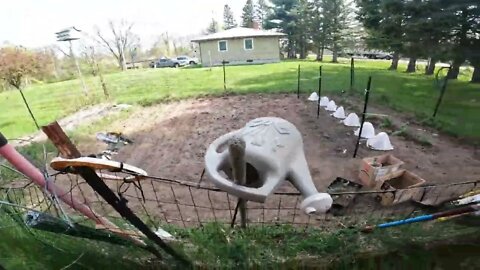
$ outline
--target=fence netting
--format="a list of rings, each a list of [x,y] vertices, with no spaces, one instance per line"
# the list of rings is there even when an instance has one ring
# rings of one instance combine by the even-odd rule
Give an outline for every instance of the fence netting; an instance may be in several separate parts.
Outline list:
[[[369,223],[409,217],[422,213],[430,207],[439,205],[476,189],[480,181],[472,181],[459,183],[434,185],[404,189],[381,191],[371,191],[367,190],[330,192],[334,200],[334,205],[330,211],[324,214],[307,215],[300,208],[303,197],[287,182],[282,186],[263,203],[249,201],[247,204],[248,224],[252,225],[275,224],[288,224],[296,226],[333,230],[339,226],[356,227]],[[238,199],[204,181],[200,183],[157,177],[146,177],[138,181],[104,180],[113,192],[127,201],[128,206],[147,224],[155,228],[168,224],[186,228],[196,228],[212,222],[230,225],[235,215]],[[73,216],[76,222],[87,221],[61,202],[57,196],[48,193],[27,180],[15,180],[0,187],[0,198],[4,201],[17,206],[22,211],[33,211],[46,212],[63,219]],[[67,191],[67,195],[78,198],[100,216],[112,219],[121,219],[118,213],[106,202],[78,175],[56,173],[50,180]],[[107,172],[111,175],[116,172]]]

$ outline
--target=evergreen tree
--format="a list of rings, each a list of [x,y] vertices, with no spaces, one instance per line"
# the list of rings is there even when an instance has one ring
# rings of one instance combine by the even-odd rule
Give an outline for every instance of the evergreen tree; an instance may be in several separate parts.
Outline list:
[[[266,24],[267,19],[270,14],[270,8],[265,0],[258,0],[257,4],[255,6],[255,18],[259,23],[262,28],[264,28],[264,24],[265,26]]]
[[[310,3],[305,0],[298,0],[296,7],[292,11],[294,18],[293,22],[294,24],[294,31],[295,47],[300,59],[305,59],[307,56],[308,44],[309,36],[310,12],[311,7]]]
[[[247,0],[245,6],[243,7],[242,18],[242,27],[251,28],[255,27],[254,26],[254,8],[252,0]]]
[[[338,54],[341,49],[344,36],[344,32],[347,28],[347,19],[349,12],[345,0],[323,0],[323,12],[325,29],[329,38],[330,48],[333,55],[332,62],[338,62],[337,58]]]
[[[227,3],[224,7],[223,20],[223,28],[226,30],[237,27],[237,24],[232,11],[229,5]]]
[[[296,58],[296,37],[298,28],[296,26],[297,15],[295,11],[299,0],[271,0],[272,6],[271,13],[268,18],[265,27],[266,29],[270,29],[275,28],[286,34],[287,41],[286,44],[287,58]]]
[[[403,46],[404,42],[403,38],[405,22],[404,21],[404,2],[400,0],[357,0],[357,4],[359,8],[357,17],[364,27],[367,33],[366,42],[368,47],[384,50],[389,52],[393,52],[393,58],[389,70],[397,70],[400,53],[403,51]]]
[[[219,25],[217,21],[213,18],[212,19],[207,29],[206,28],[206,33],[209,34],[215,33],[219,31]]]

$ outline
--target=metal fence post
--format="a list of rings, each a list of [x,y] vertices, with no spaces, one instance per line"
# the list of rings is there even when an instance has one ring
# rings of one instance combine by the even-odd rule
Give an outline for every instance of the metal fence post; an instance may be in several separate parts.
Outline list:
[[[224,81],[223,79],[224,85],[224,91],[227,91],[226,80],[226,72],[225,67],[226,61],[224,60],[222,61],[223,71],[223,77]]]
[[[301,75],[300,67],[300,63],[298,66],[298,73],[297,88],[297,98],[300,98],[300,73]]]
[[[319,70],[318,87],[318,93],[317,110],[317,119],[319,118],[320,108],[321,91],[322,89],[322,66],[319,66]]]
[[[356,157],[360,141],[363,129],[364,121],[365,123],[365,118],[367,110],[368,103],[370,90],[371,86],[372,77],[370,75],[369,77],[366,90],[365,91],[365,96],[364,109],[363,111],[361,124],[359,130],[359,134],[356,143],[354,152],[353,157],[354,158]]]
[[[445,94],[448,81],[448,76],[445,76],[443,82],[443,83],[441,87],[441,91],[435,107],[434,112],[432,117],[435,118],[438,111],[440,105],[443,99],[444,94]],[[436,78],[437,76],[437,81],[438,79],[439,72],[444,68],[441,68],[437,73]],[[449,72],[450,68],[450,67],[446,67],[448,70]]]
[[[351,60],[350,69],[350,89],[352,92],[354,85],[354,59],[352,56]]]

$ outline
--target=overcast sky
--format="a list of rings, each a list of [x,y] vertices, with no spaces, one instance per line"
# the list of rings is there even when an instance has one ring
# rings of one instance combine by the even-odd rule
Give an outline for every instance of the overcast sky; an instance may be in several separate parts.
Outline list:
[[[223,5],[230,4],[238,22],[245,0],[74,0],[0,0],[0,43],[7,41],[16,45],[22,45],[26,47],[39,47],[55,43],[55,32],[70,26],[74,26],[85,31],[92,32],[93,26],[105,26],[110,19],[116,20],[125,19],[135,22],[134,30],[141,38],[145,46],[150,44],[154,38],[162,33],[167,32],[179,36],[198,34],[207,27],[213,15],[221,22],[223,14]]]

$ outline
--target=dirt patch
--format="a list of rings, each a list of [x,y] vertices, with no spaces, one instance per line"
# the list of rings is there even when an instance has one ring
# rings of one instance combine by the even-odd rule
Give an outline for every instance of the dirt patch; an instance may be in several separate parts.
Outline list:
[[[204,155],[208,146],[213,140],[226,133],[242,127],[250,120],[258,117],[273,116],[284,118],[294,124],[303,136],[305,152],[312,176],[318,189],[323,191],[337,176],[356,181],[360,158],[384,153],[367,149],[364,143],[360,146],[357,159],[352,158],[356,138],[353,134],[354,129],[345,126],[322,109],[319,118],[316,117],[316,103],[306,101],[306,97],[299,99],[292,95],[258,95],[229,96],[207,99],[189,100],[154,106],[134,111],[129,118],[115,121],[102,131],[120,131],[135,142],[122,148],[113,158],[146,170],[150,175],[198,183],[204,167]],[[134,189],[126,193],[131,207],[141,215],[146,208],[146,214],[153,214],[165,221],[187,226],[197,219],[212,220],[222,216],[224,220],[228,219],[236,203],[235,198],[224,193],[193,189],[183,186],[148,182],[143,188],[146,203],[142,203],[138,192]],[[396,150],[389,152],[405,162],[404,167],[427,180],[427,184],[436,183],[449,183],[474,180],[480,178],[480,161],[475,156],[475,148],[457,144],[447,137],[440,135],[432,139],[432,146],[426,147],[397,135],[389,137]],[[273,197],[268,199],[264,206],[249,202],[249,206],[258,210],[249,210],[250,219],[277,221],[280,216],[284,218],[284,222],[299,222],[298,212],[299,197]],[[91,138],[80,143],[79,147],[83,154],[100,153],[106,146],[95,141],[95,133]],[[291,185],[286,184],[280,187],[280,191],[295,191]],[[112,189],[119,190],[118,183],[111,185]],[[327,216],[320,216],[321,222],[326,222]],[[209,184],[208,180],[204,179],[202,184]],[[353,111],[347,106],[347,113]],[[376,132],[381,132],[382,128],[377,128]],[[303,215],[303,219],[307,223],[307,217]],[[217,209],[212,211],[213,204]],[[390,118],[396,117],[388,113]],[[271,209],[266,211],[264,207]]]
[[[316,104],[298,99],[291,95],[246,95],[244,96],[226,96],[221,98],[190,100],[151,107],[135,112],[127,119],[113,123],[109,128],[113,130],[120,130],[135,142],[121,149],[115,159],[144,168],[149,174],[193,181],[198,181],[203,168],[203,156],[210,142],[227,132],[243,127],[250,119],[266,116],[274,116],[283,118],[293,123],[303,135],[306,156],[314,180],[318,188],[323,189],[338,176],[356,180],[358,159],[351,159],[356,139],[353,135],[353,129],[340,124],[338,120],[330,116],[325,110],[321,110],[320,117],[316,119]],[[432,147],[423,146],[399,136],[390,136],[395,149],[389,152],[404,161],[406,168],[418,174],[431,183],[457,182],[478,179],[480,175],[480,161],[475,156],[475,148],[464,145],[460,145],[443,135],[431,136]],[[359,158],[383,153],[371,150],[362,143],[358,154]],[[92,148],[83,143],[82,148],[89,152],[95,152],[98,148]],[[389,118],[398,119],[389,112]],[[374,112],[383,113],[376,107]],[[376,133],[382,131],[377,125]],[[347,108],[347,113],[352,111]]]
[[[65,131],[69,131],[73,130],[79,126],[88,124],[101,119],[109,115],[111,115],[127,109],[131,107],[131,105],[123,104],[111,105],[113,104],[101,104],[92,106],[85,108],[57,121],[60,125]],[[47,138],[44,133],[39,131],[33,134],[12,141],[13,146],[25,146],[33,142],[38,142],[45,141]]]

